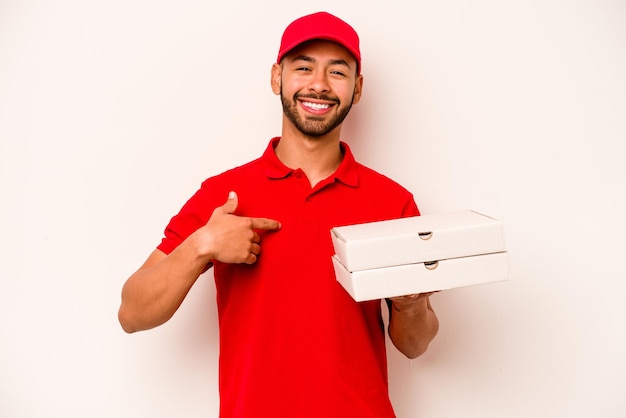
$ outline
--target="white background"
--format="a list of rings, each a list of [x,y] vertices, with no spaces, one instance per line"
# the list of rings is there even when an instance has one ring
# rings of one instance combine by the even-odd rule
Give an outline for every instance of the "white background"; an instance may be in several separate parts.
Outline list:
[[[202,276],[173,320],[158,329],[132,335],[123,334],[116,317],[121,286],[159,241],[165,225],[205,177],[260,156],[270,138],[280,133],[280,102],[270,91],[269,74],[283,28],[296,16],[324,9],[348,20],[361,33],[365,95],[346,122],[343,135],[361,161],[401,182],[414,193],[423,214],[469,208],[503,219],[514,278],[509,282],[444,291],[432,297],[442,330],[425,355],[411,362],[389,347],[390,390],[399,418],[577,418],[626,416],[626,318],[624,261],[626,228],[626,170],[623,163],[626,134],[626,4],[618,0],[436,1],[320,1],[312,5],[290,1],[251,1],[151,0],[0,0],[0,416],[8,418],[38,417],[217,417],[217,326],[212,277]]]

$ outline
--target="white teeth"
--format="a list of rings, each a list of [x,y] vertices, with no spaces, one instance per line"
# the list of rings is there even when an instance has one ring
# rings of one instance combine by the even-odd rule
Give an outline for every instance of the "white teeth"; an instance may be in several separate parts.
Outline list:
[[[308,102],[303,102],[303,105],[307,107],[311,108],[315,110],[322,110],[327,109],[331,106],[327,104],[319,104]]]

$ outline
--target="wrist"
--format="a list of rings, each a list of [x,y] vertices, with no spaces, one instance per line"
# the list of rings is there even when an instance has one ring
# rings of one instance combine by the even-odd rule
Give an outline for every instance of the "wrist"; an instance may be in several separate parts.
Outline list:
[[[190,248],[192,257],[200,262],[205,264],[212,263],[215,258],[215,253],[213,241],[209,235],[199,230],[188,236],[190,237],[186,240]]]

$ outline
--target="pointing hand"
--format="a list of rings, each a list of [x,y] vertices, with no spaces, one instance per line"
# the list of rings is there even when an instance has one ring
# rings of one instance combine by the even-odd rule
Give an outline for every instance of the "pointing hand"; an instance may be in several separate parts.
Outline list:
[[[255,263],[260,252],[261,237],[257,231],[268,231],[279,230],[281,226],[279,222],[273,219],[244,217],[234,215],[238,205],[238,197],[236,193],[231,191],[225,204],[215,209],[206,225],[202,229],[203,241],[207,247],[206,253],[212,254],[212,259],[226,263],[242,263],[251,264]]]

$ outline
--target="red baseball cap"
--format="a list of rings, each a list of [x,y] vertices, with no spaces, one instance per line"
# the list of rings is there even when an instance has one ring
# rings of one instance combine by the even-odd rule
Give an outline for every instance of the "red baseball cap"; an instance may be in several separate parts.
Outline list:
[[[321,39],[335,42],[346,48],[355,58],[357,62],[357,71],[360,75],[361,67],[361,56],[359,46],[359,38],[357,33],[349,24],[335,16],[326,12],[318,12],[298,18],[288,25],[283,34],[277,60],[278,64],[288,52],[304,42],[315,39]]]

